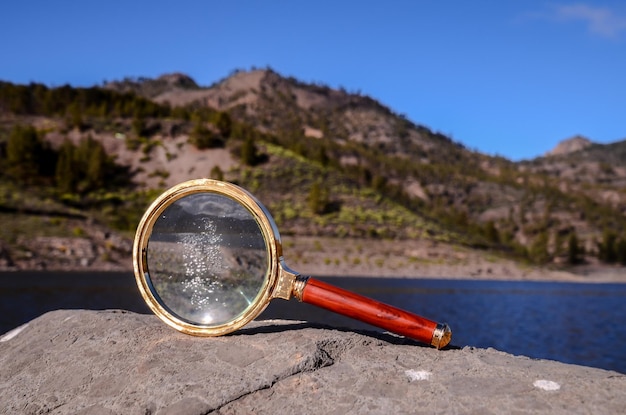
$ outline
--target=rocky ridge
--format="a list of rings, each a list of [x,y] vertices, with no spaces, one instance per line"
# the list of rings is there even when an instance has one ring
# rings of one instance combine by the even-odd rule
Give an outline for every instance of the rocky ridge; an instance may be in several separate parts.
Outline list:
[[[546,156],[553,156],[564,155],[585,149],[593,144],[593,142],[587,138],[582,136],[575,136],[568,139],[562,141],[553,149],[546,154]]]

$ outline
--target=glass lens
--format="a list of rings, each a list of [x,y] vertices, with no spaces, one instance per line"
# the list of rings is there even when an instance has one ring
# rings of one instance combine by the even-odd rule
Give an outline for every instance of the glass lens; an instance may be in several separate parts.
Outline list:
[[[231,322],[253,305],[263,289],[269,264],[269,254],[259,225],[249,210],[238,202],[225,195],[207,192],[190,194],[177,200],[167,207],[154,224],[147,246],[147,264],[151,289],[161,304],[171,312],[189,323],[207,326],[215,326]]]

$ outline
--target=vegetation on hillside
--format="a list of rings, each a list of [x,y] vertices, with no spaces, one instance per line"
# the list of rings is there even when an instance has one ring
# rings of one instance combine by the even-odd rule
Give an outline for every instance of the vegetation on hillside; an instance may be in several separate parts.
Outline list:
[[[163,189],[142,187],[132,177],[168,137],[187,135],[188,141],[199,150],[228,149],[240,164],[227,172],[213,166],[210,176],[237,182],[255,193],[271,210],[283,232],[297,234],[394,238],[426,238],[488,249],[543,264],[558,260],[575,265],[593,257],[605,262],[626,264],[626,223],[624,190],[618,180],[602,183],[561,177],[558,163],[567,163],[567,156],[520,165],[498,157],[490,157],[468,150],[444,135],[415,124],[365,96],[336,91],[322,85],[310,85],[267,72],[258,91],[250,91],[258,98],[254,105],[214,109],[197,101],[178,108],[137,95],[134,82],[118,84],[123,92],[104,88],[47,87],[39,84],[18,85],[0,81],[0,212],[15,214],[29,212],[70,214],[76,209],[121,231],[132,231],[150,200]],[[107,154],[97,135],[113,126],[122,131],[127,148],[143,154],[138,165],[119,165],[114,154]],[[152,86],[152,95],[165,91],[172,82],[194,90],[199,87],[185,78],[176,77]],[[615,174],[613,159],[605,159],[596,177]],[[66,137],[59,146],[53,146],[45,139],[52,132]],[[608,202],[598,197],[598,191],[614,191],[618,201]],[[302,106],[298,97],[307,96],[319,104]],[[597,158],[601,149],[592,146],[585,151]],[[30,194],[26,202],[13,192]],[[175,162],[177,154],[167,153],[168,160]],[[224,96],[224,102],[237,102],[233,97]],[[307,135],[306,128],[316,131],[315,136]],[[153,173],[167,177],[167,170]],[[33,202],[32,195],[38,195],[40,202]],[[69,140],[71,134],[81,139]]]

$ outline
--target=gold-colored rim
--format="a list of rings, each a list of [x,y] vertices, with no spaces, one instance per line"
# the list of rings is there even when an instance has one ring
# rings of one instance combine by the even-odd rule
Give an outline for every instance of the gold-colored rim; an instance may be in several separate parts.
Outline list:
[[[138,226],[133,247],[133,264],[136,281],[140,292],[149,307],[159,318],[172,327],[184,333],[201,336],[218,336],[232,332],[240,328],[258,316],[267,306],[272,297],[279,278],[282,253],[279,233],[273,220],[263,205],[253,196],[243,189],[233,184],[209,179],[197,179],[182,183],[171,188],[158,197],[147,210]],[[204,192],[215,193],[229,197],[243,206],[252,214],[261,230],[267,250],[268,258],[267,270],[261,290],[255,301],[243,313],[226,323],[214,326],[195,324],[182,319],[171,312],[161,303],[151,288],[147,259],[147,246],[154,224],[167,207],[184,196]]]

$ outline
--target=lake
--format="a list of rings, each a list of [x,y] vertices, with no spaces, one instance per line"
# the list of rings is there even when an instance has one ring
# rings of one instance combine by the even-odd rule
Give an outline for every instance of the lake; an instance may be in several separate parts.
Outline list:
[[[613,370],[626,374],[626,284],[598,284],[550,282],[366,278],[319,278],[324,281],[415,313],[439,322],[447,322],[453,330],[452,345],[459,346],[492,347],[509,353]],[[136,287],[133,273],[84,273],[19,272],[15,273],[0,273],[0,335],[48,311],[59,309],[124,309],[141,313],[150,313]],[[303,320],[339,327],[378,330],[373,327],[297,301],[274,300],[259,318],[275,318]]]

